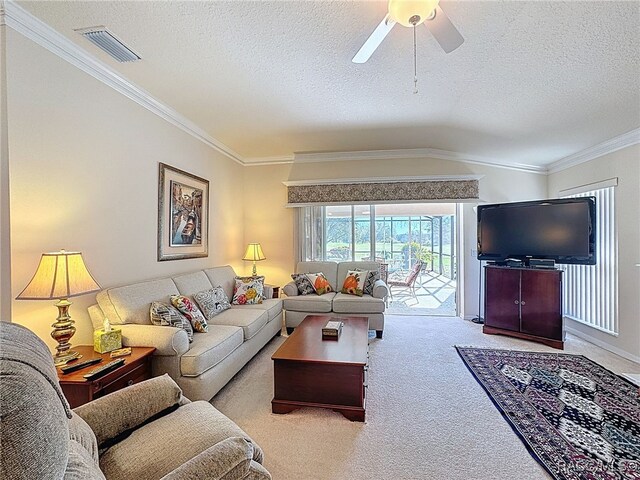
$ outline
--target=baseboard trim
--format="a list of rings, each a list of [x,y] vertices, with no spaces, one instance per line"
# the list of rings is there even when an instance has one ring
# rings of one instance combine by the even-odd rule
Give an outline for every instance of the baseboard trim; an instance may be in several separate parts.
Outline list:
[[[565,331],[573,335],[589,342],[606,350],[633,362],[639,364],[640,364],[640,356],[637,356],[611,345],[605,342],[587,334],[581,331],[565,325]]]

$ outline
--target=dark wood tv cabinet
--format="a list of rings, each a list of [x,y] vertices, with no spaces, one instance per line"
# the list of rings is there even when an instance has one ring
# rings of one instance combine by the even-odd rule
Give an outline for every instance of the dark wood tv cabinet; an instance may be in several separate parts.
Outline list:
[[[488,265],[485,267],[485,290],[484,302],[485,308],[485,320],[483,332],[487,334],[500,334],[534,341],[548,345],[554,348],[564,349],[564,334],[562,310],[562,270],[523,268]]]

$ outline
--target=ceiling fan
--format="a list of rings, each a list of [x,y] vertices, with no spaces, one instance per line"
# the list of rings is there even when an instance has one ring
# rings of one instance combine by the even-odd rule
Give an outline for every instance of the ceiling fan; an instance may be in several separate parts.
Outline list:
[[[353,63],[365,63],[371,56],[397,22],[406,27],[413,27],[415,36],[415,27],[423,23],[428,29],[446,53],[450,53],[461,45],[465,40],[438,4],[440,0],[389,0],[388,13],[353,58]]]

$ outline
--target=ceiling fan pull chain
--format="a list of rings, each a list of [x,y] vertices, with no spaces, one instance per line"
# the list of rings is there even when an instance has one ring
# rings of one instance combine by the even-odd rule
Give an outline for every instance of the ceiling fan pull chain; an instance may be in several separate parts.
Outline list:
[[[417,54],[416,33],[416,26],[414,23],[413,28],[413,37],[414,59],[414,89],[413,93],[416,94],[418,93],[418,89],[417,85],[418,81],[417,76]]]

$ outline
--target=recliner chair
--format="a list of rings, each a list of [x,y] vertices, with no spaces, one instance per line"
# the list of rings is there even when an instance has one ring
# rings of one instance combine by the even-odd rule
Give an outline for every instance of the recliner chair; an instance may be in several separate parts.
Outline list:
[[[114,479],[162,479],[166,480],[189,479],[225,479],[267,480],[272,478],[262,465],[263,455],[261,449],[234,423],[205,401],[190,402],[167,374],[123,389],[71,410],[61,389],[49,349],[35,334],[22,326],[0,321],[0,474],[0,478],[16,480],[51,479],[95,480]]]

